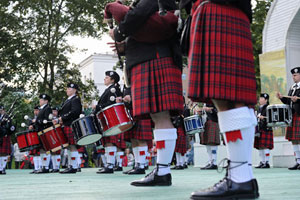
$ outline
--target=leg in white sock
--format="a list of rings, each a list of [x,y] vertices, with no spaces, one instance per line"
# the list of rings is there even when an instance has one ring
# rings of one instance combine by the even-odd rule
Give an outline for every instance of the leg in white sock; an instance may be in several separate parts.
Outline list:
[[[108,168],[112,169],[114,167],[115,163],[115,158],[117,150],[117,147],[115,146],[108,146],[110,147],[106,147],[107,152],[108,150],[107,162]]]
[[[73,169],[77,169],[78,167],[77,156],[78,158],[78,151],[71,151],[70,154],[70,165],[71,165]]]
[[[146,154],[148,150],[148,146],[138,146],[138,159],[137,161],[139,165],[139,168],[144,169],[146,161]]]
[[[212,155],[211,146],[209,145],[205,145],[207,151],[209,162],[210,164],[212,160]]]
[[[217,152],[218,146],[211,146],[211,154],[212,158],[211,161],[213,165],[217,165]]]

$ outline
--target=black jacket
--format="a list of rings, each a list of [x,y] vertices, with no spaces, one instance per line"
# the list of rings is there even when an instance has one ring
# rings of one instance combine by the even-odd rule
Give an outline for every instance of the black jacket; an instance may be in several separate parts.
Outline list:
[[[272,130],[272,128],[267,126],[267,120],[265,117],[264,119],[260,119],[258,120],[258,124],[259,130],[262,130],[267,131]],[[260,116],[265,116],[266,118],[267,112],[267,108],[268,104],[265,104],[267,105],[263,105],[262,107],[259,107],[257,115],[258,114],[262,115]]]
[[[14,130],[11,130],[12,126],[14,128],[12,129],[16,129],[15,128],[12,124],[10,117],[6,114],[5,113],[2,117],[0,116],[1,117],[0,122],[0,138],[1,138],[7,135],[10,135]]]
[[[116,103],[116,97],[118,97],[122,96],[122,94],[119,87],[115,86],[116,85],[112,85],[105,89],[105,90],[101,96],[96,107],[95,113],[99,112],[100,110],[105,108],[106,107]],[[115,88],[115,93],[114,93],[110,90],[113,88]],[[111,101],[111,98],[112,96],[115,97],[114,101]]]
[[[140,0],[138,4],[134,8],[129,10],[124,19],[114,31],[114,34],[116,41],[122,41],[126,39],[125,55],[126,57],[126,65],[129,69],[134,66],[141,63],[151,60],[156,59],[158,54],[160,58],[167,57],[173,57],[175,64],[180,67],[182,66],[182,59],[181,52],[179,46],[179,38],[176,34],[168,40],[163,41],[156,43],[146,43],[137,41],[131,37],[143,24],[145,24],[149,17],[158,11],[158,2],[154,0]],[[177,9],[175,1],[163,1],[164,8],[168,10],[175,10]]]
[[[213,105],[205,105],[208,107],[213,107],[212,112],[208,112],[206,113],[207,115],[207,120],[212,120],[214,122],[218,122],[217,110],[215,106]]]
[[[62,105],[60,110],[59,111],[59,115],[62,119],[63,121],[63,125],[68,126],[70,126],[74,120],[78,119],[82,111],[82,106],[81,101],[79,97],[75,95],[70,99],[69,100],[67,99]]]
[[[299,116],[300,114],[300,100],[296,100],[298,101],[292,103],[292,110],[294,114],[296,112]],[[288,105],[291,105],[291,99],[289,98],[284,97],[279,100],[283,101],[281,102]],[[296,90],[293,96],[297,96],[300,97],[300,88],[296,89]],[[291,87],[288,93],[288,96],[292,96],[293,89]]]
[[[41,131],[51,126],[53,124],[49,122],[45,124],[42,122],[45,120],[50,121],[49,116],[52,112],[52,109],[51,108],[48,104],[44,106],[43,109],[40,110],[37,116],[35,123],[34,122],[34,127],[37,131]]]

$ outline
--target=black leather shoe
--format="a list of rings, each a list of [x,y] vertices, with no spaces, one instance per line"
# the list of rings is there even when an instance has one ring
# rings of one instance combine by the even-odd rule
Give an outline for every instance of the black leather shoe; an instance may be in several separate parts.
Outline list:
[[[0,175],[6,175],[5,169],[4,168],[1,172],[0,170]]]
[[[74,173],[78,172],[76,171],[78,170],[71,167],[69,168],[68,168],[63,171],[59,172],[59,173],[63,174]]]
[[[183,166],[184,168],[188,168],[188,164],[187,166],[186,162]]]
[[[180,166],[175,166],[172,168],[170,169],[173,170],[183,170],[184,168],[185,167],[178,165]]]
[[[270,168],[270,166],[268,162],[267,162],[260,168]]]
[[[136,168],[133,168],[129,170],[123,172],[123,174],[127,174],[131,171],[135,169]]]
[[[204,170],[214,170],[218,169],[217,165],[211,164]]]
[[[49,169],[47,169],[44,167],[42,168],[35,173],[38,174],[49,173]]]
[[[123,168],[121,167],[116,167],[112,170],[117,171],[123,171]]]
[[[148,170],[149,168],[148,164],[147,166],[144,167],[145,170]]]
[[[208,163],[207,165],[199,169],[204,170],[205,170],[211,166],[211,163]]]
[[[77,172],[81,172],[81,168],[77,168]]]
[[[49,172],[51,173],[58,173],[59,171],[59,169],[54,169]]]
[[[290,170],[297,170],[298,168],[299,166],[300,168],[300,164],[296,163],[294,166],[287,168]]]
[[[191,199],[196,200],[205,200],[236,199],[254,199],[258,197],[259,195],[258,190],[258,186],[255,178],[249,181],[242,183],[236,183],[226,177],[218,183],[213,186],[209,188],[197,191],[192,193],[191,195]]]
[[[262,168],[264,166],[263,162],[260,162],[258,166],[254,167],[257,168]]]
[[[140,180],[138,180],[131,182],[131,185],[136,186],[168,186],[172,185],[171,178],[172,180],[171,175],[170,173],[162,176],[158,176],[155,168],[153,171]]]
[[[101,171],[95,172],[98,174],[110,174],[114,173],[114,172],[113,168],[108,168],[107,167],[103,168]]]
[[[145,174],[145,169],[138,168],[134,168],[136,169],[131,170],[126,174],[130,175],[141,174]]]
[[[37,172],[37,170],[33,170],[33,171],[28,174],[36,174]]]
[[[176,170],[178,166],[174,166],[174,167],[169,168],[172,170]]]

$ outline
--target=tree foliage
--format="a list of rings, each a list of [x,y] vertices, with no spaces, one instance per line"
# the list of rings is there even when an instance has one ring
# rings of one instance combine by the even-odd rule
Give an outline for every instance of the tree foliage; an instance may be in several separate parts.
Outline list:
[[[253,10],[253,21],[251,27],[253,45],[254,57],[255,68],[257,84],[257,92],[259,95],[261,86],[260,79],[260,71],[259,60],[259,56],[262,52],[262,34],[265,23],[266,17],[269,10],[272,2],[274,0],[255,0],[256,4]]]

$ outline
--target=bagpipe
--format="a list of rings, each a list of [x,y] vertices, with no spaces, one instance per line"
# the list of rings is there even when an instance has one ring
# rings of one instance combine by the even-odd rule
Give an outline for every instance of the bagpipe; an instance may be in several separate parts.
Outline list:
[[[15,130],[16,129],[14,125],[12,125],[12,119],[13,119],[15,115],[13,113],[14,106],[17,100],[15,100],[12,104],[10,108],[6,114],[4,114],[4,115],[0,121],[0,137],[4,137],[4,136],[12,134]]]
[[[150,16],[144,25],[142,25],[136,33],[131,37],[140,42],[154,43],[168,39],[172,37],[176,33],[178,24],[178,16],[174,15],[174,11],[167,11],[163,6],[161,0],[158,0],[159,11]],[[113,18],[118,24],[122,21],[129,10],[134,8],[140,0],[136,0],[129,6],[123,5],[122,2],[117,0],[116,2],[109,3],[105,6],[104,17],[104,22],[108,23],[111,29],[113,26]]]

